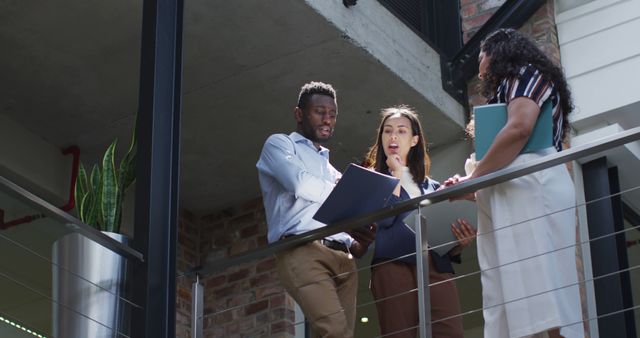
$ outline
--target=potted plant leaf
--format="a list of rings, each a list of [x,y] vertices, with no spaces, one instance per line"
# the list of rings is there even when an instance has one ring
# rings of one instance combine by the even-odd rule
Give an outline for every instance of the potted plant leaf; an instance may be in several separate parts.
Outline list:
[[[94,164],[89,177],[83,163],[80,164],[75,193],[79,219],[86,224],[93,226],[101,231],[119,233],[121,224],[122,208],[125,193],[135,179],[136,138],[134,133],[131,144],[127,153],[118,165],[115,164],[115,151],[117,143],[117,139],[113,141],[104,154],[101,165]]]
[[[115,337],[129,332],[130,305],[125,302],[127,266],[125,258],[77,233],[69,233],[54,243],[52,257],[53,263],[53,337]],[[116,154],[117,139],[112,142],[105,152],[101,162],[92,166],[90,173],[80,163],[75,192],[77,215],[82,222],[95,228],[121,243],[128,244],[129,238],[119,233],[122,219],[122,209],[125,193],[135,179],[136,138],[134,133],[127,153],[117,165],[115,160]]]

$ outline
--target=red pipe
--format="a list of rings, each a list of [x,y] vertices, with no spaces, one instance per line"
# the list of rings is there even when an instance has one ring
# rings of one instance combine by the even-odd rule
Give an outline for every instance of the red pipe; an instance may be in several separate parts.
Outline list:
[[[44,218],[46,216],[43,214],[33,214],[35,215],[30,215],[17,219],[6,222],[3,221],[0,225],[0,229],[4,230],[5,229],[21,224],[28,223],[35,220],[40,218]],[[4,213],[4,210],[0,210],[0,216],[3,220]]]
[[[69,198],[67,203],[59,208],[66,212],[67,212],[73,209],[75,205],[75,187],[79,169],[79,165],[80,151],[78,147],[73,145],[61,150],[63,155],[73,154]],[[31,222],[46,216],[43,214],[37,214],[31,215],[5,222],[4,219],[4,210],[0,209],[0,229],[4,230],[10,227]]]
[[[59,208],[66,212],[67,212],[73,209],[75,205],[75,188],[79,169],[80,151],[78,147],[74,145],[62,150],[63,155],[73,154],[72,170],[71,175],[70,189],[68,203]]]

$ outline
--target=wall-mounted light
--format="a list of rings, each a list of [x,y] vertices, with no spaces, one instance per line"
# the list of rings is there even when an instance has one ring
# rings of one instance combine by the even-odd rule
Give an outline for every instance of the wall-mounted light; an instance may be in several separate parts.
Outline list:
[[[357,1],[358,0],[343,0],[343,2],[344,6],[348,8],[348,7],[356,5]]]
[[[360,323],[368,323],[369,321],[368,317],[361,317],[360,321],[362,322]]]

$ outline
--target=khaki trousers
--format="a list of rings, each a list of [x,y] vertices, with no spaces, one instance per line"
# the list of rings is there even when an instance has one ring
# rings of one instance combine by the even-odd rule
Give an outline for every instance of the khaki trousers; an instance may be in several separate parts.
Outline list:
[[[419,322],[417,291],[416,266],[398,262],[386,262],[372,268],[371,288],[376,304],[381,334],[391,338],[415,338],[418,331],[416,327]],[[457,289],[454,281],[450,281],[430,287],[431,315],[432,321],[460,314],[460,308]],[[432,338],[464,338],[462,318],[456,317],[432,324]],[[435,269],[429,255],[429,284],[453,278],[452,273],[439,273]],[[388,297],[393,298],[377,301]],[[403,292],[401,296],[393,297]],[[411,290],[415,291],[406,293]]]
[[[354,334],[356,308],[357,280],[356,265],[354,259],[349,259],[346,253],[328,248],[318,242],[314,241],[276,255],[276,263],[281,282],[287,291],[300,306],[311,326],[312,338],[351,338]]]

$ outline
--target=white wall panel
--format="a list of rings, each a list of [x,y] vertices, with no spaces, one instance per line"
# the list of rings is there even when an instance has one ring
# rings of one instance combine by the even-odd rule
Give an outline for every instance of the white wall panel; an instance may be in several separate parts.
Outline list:
[[[561,54],[564,61],[564,67],[566,76],[570,78],[617,63],[622,60],[640,56],[640,36],[640,15],[634,19],[619,25],[615,25],[608,28],[572,41],[567,43],[561,42]]]
[[[630,20],[640,15],[640,0],[598,0],[556,15],[556,23],[558,26],[558,32],[561,43],[571,41],[610,27]]]
[[[637,42],[640,35],[640,0],[597,0],[558,14],[556,18],[562,63],[570,86],[572,90],[576,110],[571,119],[578,130],[601,122],[614,121],[619,117],[636,124],[640,124],[640,117],[616,116],[616,114],[628,114],[618,108],[630,105],[640,101],[640,92],[637,80],[640,76],[640,43]]]
[[[640,57],[634,57],[584,74],[575,78],[569,79],[569,84],[571,87],[576,109],[571,116],[572,122],[580,124],[581,120],[595,117],[604,113],[603,118],[610,119],[615,119],[615,117],[605,117],[608,111],[640,101],[640,86],[637,79],[640,78]]]

